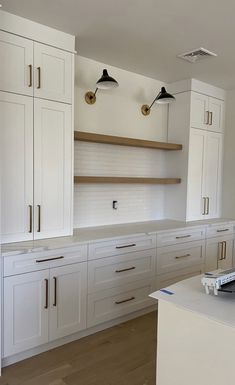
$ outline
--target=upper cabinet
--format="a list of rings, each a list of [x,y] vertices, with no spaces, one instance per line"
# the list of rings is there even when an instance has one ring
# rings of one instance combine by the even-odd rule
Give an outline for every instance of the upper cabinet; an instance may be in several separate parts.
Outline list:
[[[194,92],[191,92],[191,127],[196,128],[223,133],[223,116],[224,104],[223,100],[219,100],[219,99]]]

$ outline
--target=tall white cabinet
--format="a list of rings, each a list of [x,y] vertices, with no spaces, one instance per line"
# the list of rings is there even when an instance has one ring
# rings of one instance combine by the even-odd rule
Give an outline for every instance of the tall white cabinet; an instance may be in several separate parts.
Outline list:
[[[72,234],[72,197],[73,175],[72,165],[73,145],[73,100],[74,78],[74,54],[67,45],[66,40],[74,41],[74,37],[53,30],[36,23],[27,24],[27,20],[5,13],[4,19],[0,19],[5,23],[9,16],[9,30],[0,32],[0,56],[1,62],[0,85],[0,113],[1,117],[0,136],[1,162],[2,166],[1,223],[2,243],[14,242],[67,235]],[[16,31],[11,29],[13,24],[19,27],[18,35],[24,36],[16,36]]]
[[[175,154],[170,154],[167,159],[168,169],[180,175],[182,179],[181,185],[166,191],[166,216],[173,219],[184,220],[198,220],[216,218],[221,216],[221,191],[222,177],[224,117],[224,91],[193,79],[189,81],[178,82],[169,86],[168,89],[175,94],[176,100],[173,104],[169,106],[169,118],[168,137],[169,141],[183,143],[183,150],[177,159]]]

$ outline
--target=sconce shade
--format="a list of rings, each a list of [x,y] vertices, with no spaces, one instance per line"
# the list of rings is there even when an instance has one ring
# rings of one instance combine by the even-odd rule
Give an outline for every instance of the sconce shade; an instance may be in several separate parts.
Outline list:
[[[166,91],[165,87],[162,87],[161,90],[158,95],[155,102],[158,104],[168,104],[174,101],[175,99],[175,97],[167,92]]]
[[[110,76],[109,75],[107,69],[104,69],[101,78],[97,81],[96,85],[98,89],[106,89],[115,88],[119,86],[118,82],[113,78]]]

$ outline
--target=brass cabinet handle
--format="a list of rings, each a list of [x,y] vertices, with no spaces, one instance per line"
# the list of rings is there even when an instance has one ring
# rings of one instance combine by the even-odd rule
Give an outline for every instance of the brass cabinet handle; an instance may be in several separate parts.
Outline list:
[[[133,295],[132,297],[119,301],[115,301],[115,304],[120,304],[134,300],[135,298]]]
[[[131,244],[120,246],[116,246],[116,249],[119,249],[133,247],[137,245],[134,243],[132,244]]]
[[[206,207],[206,215],[210,214],[209,213],[209,197],[206,197],[206,204],[207,202]]]
[[[32,65],[30,65],[32,64],[28,65],[29,71],[29,80],[28,87],[32,87]]]
[[[227,242],[225,241],[223,241],[224,245],[224,250],[223,259],[225,260],[227,256]]]
[[[44,308],[47,309],[48,309],[48,302],[49,288],[49,284],[48,279],[45,279],[46,290],[45,299],[45,304]]]
[[[117,270],[114,272],[119,273],[127,271],[133,270],[137,267],[133,266],[132,267],[118,270]]]
[[[213,113],[211,112],[210,111],[209,116],[210,116],[209,125],[212,125],[213,123]]]
[[[41,263],[51,261],[62,259],[65,257],[63,256],[57,256],[59,257],[55,257],[43,259],[36,260],[36,263]]]
[[[223,232],[229,231],[229,228],[225,228],[227,229],[218,229],[217,231],[218,233]]]
[[[40,89],[41,87],[41,68],[39,67],[37,67],[38,76],[38,80],[37,89]]]
[[[54,299],[53,306],[56,307],[57,305],[57,278],[55,277],[53,277],[54,283]]]
[[[206,120],[205,124],[209,125],[209,119],[210,113],[207,109],[206,114]]]
[[[192,236],[190,235],[185,235],[183,236],[177,236],[174,238],[179,239],[188,238]]]
[[[203,197],[203,211],[202,215],[206,215],[206,197]]]
[[[38,211],[38,227],[37,232],[40,232],[41,230],[41,206],[39,205],[37,205]]]
[[[29,231],[27,232],[32,233],[32,205],[29,205]]]
[[[190,254],[184,254],[186,255],[176,256],[175,255],[175,259],[180,259],[184,258],[189,257],[192,255]]]
[[[218,243],[220,244],[218,245],[221,245],[220,256],[218,260],[220,261],[224,259],[223,257],[224,255],[224,242],[223,241]]]

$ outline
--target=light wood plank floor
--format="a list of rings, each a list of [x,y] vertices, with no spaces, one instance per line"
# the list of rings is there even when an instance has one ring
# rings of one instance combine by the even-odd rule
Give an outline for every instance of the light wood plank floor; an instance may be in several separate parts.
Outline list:
[[[155,385],[156,340],[156,314],[154,312],[79,340],[31,358],[10,366],[3,369],[3,375],[0,380],[0,385],[115,385]]]

